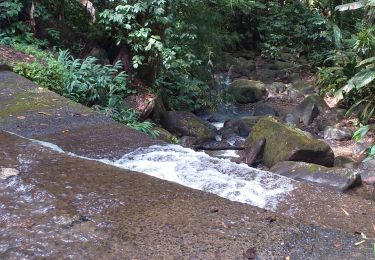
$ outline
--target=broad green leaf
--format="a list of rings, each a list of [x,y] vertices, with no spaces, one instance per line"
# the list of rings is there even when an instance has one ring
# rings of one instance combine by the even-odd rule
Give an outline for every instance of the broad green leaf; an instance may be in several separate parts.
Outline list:
[[[356,141],[358,141],[362,139],[368,132],[371,128],[373,126],[369,125],[364,125],[366,126],[363,126],[356,130],[354,134],[353,135],[353,139]]]
[[[335,11],[339,11],[342,12],[340,11],[354,10],[362,8],[365,6],[365,2],[363,1],[359,1],[350,3],[347,4],[339,5],[335,7]]]
[[[360,62],[357,66],[358,67],[360,67],[364,65],[368,65],[367,64],[375,62],[375,56],[373,57],[371,57],[364,60]]]
[[[366,86],[372,82],[375,78],[375,68],[369,68],[362,70],[350,79],[348,83],[348,86],[353,87],[353,86],[357,89],[361,89],[361,88]]]

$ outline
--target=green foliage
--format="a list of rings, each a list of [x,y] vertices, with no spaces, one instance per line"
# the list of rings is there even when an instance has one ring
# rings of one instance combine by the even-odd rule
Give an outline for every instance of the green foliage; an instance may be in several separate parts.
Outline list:
[[[14,65],[13,70],[20,75],[25,77],[31,80],[36,83],[42,87],[49,89],[61,95],[63,94],[64,85],[66,72],[62,64],[51,58],[46,61],[42,62],[35,61],[31,63],[25,62],[18,63]]]
[[[314,52],[327,50],[331,45],[333,40],[329,31],[329,24],[326,19],[320,15],[314,10],[310,10],[304,5],[296,1],[286,1],[282,4],[276,1],[267,1],[267,12],[259,17],[258,26],[257,28],[260,34],[262,45],[262,54],[269,57],[277,57],[285,50],[296,54],[296,56],[301,53],[313,54]]]
[[[100,104],[106,105],[113,96],[122,98],[134,92],[131,90],[126,87],[127,82],[125,72],[121,72],[122,65],[120,61],[113,65],[101,65],[97,63],[97,59],[93,57],[88,57],[84,60],[76,59],[66,51],[60,51],[58,58],[58,62],[63,65],[67,72],[67,74],[64,91],[64,95],[69,98],[85,105]]]

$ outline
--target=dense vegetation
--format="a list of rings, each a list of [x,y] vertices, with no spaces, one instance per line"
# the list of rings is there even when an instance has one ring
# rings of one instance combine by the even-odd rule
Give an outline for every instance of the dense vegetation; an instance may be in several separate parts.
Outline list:
[[[0,4],[0,43],[34,55],[39,59],[31,64],[21,63],[14,66],[15,71],[32,79],[42,85],[74,100],[90,106],[97,105],[103,111],[112,115],[117,120],[152,134],[152,124],[147,122],[139,123],[135,112],[127,108],[123,98],[139,89],[161,94],[169,109],[185,109],[196,111],[212,107],[223,99],[212,87],[212,74],[221,62],[222,53],[254,48],[266,58],[276,59],[286,52],[291,53],[297,58],[305,58],[317,74],[316,84],[320,86],[322,94],[336,95],[341,105],[348,109],[348,114],[354,111],[360,113],[360,128],[354,137],[361,138],[370,128],[375,112],[375,35],[374,22],[375,0],[368,0],[355,2],[334,0],[282,1],[212,0],[208,1],[190,0],[115,0],[111,1],[87,0],[3,0]],[[106,57],[98,60],[90,56],[92,49],[106,50]],[[368,154],[375,154],[375,147],[371,147]],[[40,70],[41,66],[48,68]]]

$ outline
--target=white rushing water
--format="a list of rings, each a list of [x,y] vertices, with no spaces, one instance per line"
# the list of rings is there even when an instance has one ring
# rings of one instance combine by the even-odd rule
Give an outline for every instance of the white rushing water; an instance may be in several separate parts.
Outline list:
[[[250,167],[244,164],[237,164],[225,159],[213,158],[203,152],[195,152],[194,150],[175,145],[171,145],[161,146],[157,145],[146,148],[140,148],[135,151],[125,155],[119,160],[112,162],[106,161],[115,166],[122,168],[145,173],[155,177],[177,183],[192,188],[212,193],[230,200],[249,204],[267,209],[275,209],[279,201],[290,191],[294,188],[294,181],[288,178],[277,175]]]
[[[144,173],[155,177],[161,179],[177,183],[190,188],[196,189],[215,194],[219,196],[227,199],[252,205],[271,210],[276,209],[278,202],[282,201],[285,195],[294,189],[294,180],[268,172],[252,168],[244,164],[237,164],[232,162],[227,159],[222,159],[211,157],[203,152],[197,152],[193,150],[176,145],[157,145],[146,148],[140,148],[130,153],[126,154],[118,160],[114,161],[102,159],[97,161],[115,166],[121,168]],[[27,139],[60,153],[65,153],[61,148],[54,144],[37,140]],[[93,159],[80,156],[70,153],[66,154],[84,159],[93,160]]]

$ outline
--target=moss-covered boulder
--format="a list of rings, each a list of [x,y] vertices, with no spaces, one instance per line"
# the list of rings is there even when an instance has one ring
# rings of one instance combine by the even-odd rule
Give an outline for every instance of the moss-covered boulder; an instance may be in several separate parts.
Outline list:
[[[187,111],[166,111],[161,114],[160,122],[163,128],[170,132],[178,137],[186,136],[195,137],[197,141],[202,141],[215,139],[216,134],[216,130],[210,125],[202,120],[192,113]]]
[[[249,103],[253,103],[261,100],[266,96],[267,92],[266,87],[265,89],[265,84],[259,81],[250,80],[244,79],[240,79],[232,82],[228,90],[229,94],[233,96],[234,100],[238,103],[243,104]]]
[[[334,153],[328,144],[322,141],[315,139],[299,129],[282,124],[272,117],[264,117],[259,120],[257,124],[253,127],[251,132],[245,143],[245,147],[250,147],[254,145],[257,140],[264,138],[267,140],[264,148],[263,161],[266,166],[271,167],[277,163],[283,161],[300,161],[313,163],[330,167],[334,165]]]
[[[299,180],[316,183],[320,185],[339,190],[341,191],[345,191],[351,188],[361,185],[361,176],[357,170],[340,168],[329,168],[319,165],[309,163],[301,162],[285,161],[278,163],[271,168],[271,171],[275,173]]]
[[[168,131],[163,128],[159,127],[154,127],[154,130],[158,132],[157,138],[171,144],[177,144],[179,142],[177,137],[172,134]]]

